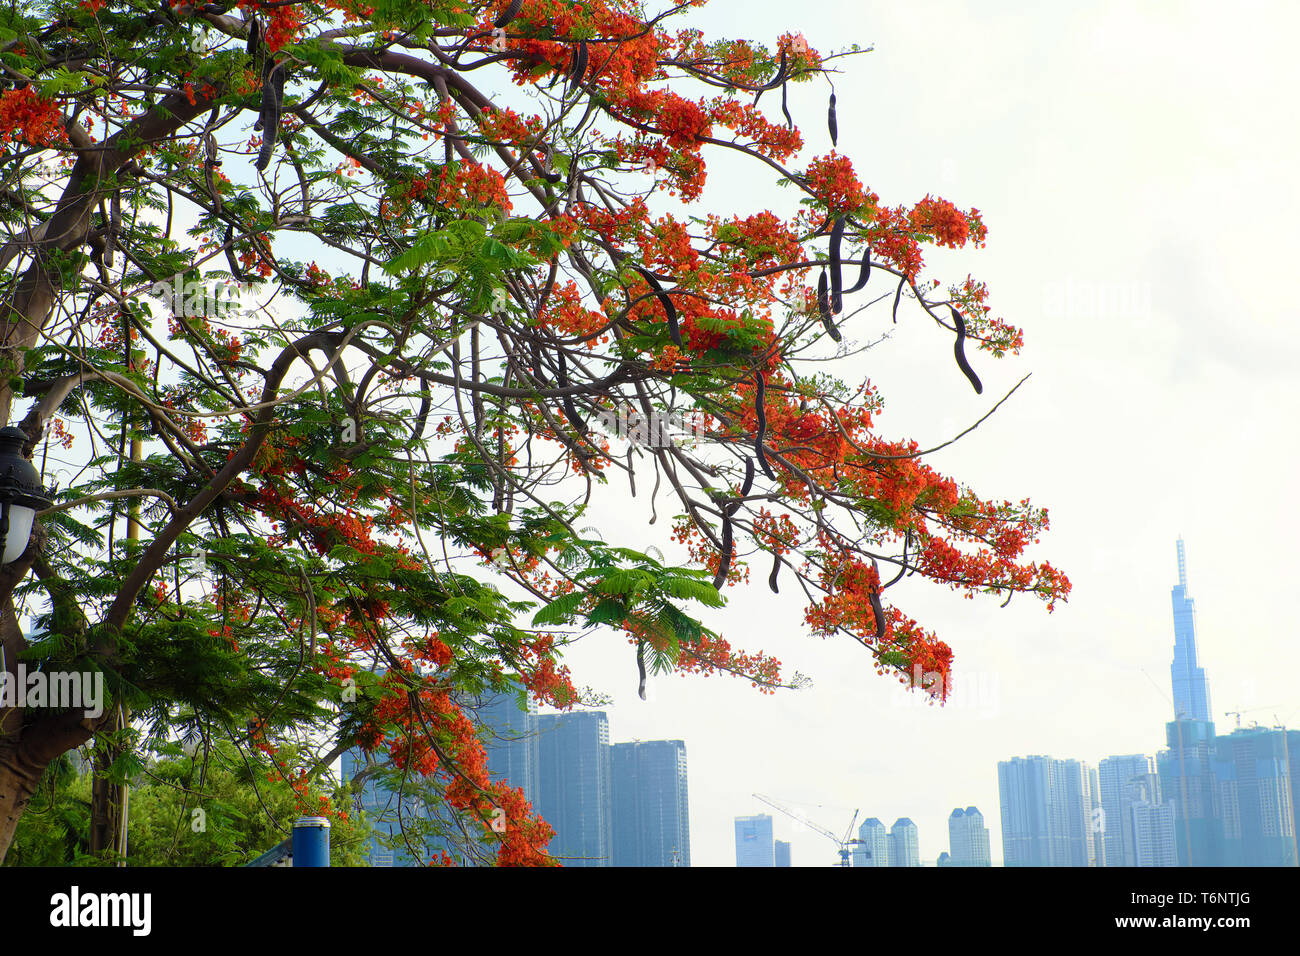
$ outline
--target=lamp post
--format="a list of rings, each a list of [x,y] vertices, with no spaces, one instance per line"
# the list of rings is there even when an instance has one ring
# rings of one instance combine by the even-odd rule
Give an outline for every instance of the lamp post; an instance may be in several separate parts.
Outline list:
[[[37,512],[49,506],[51,501],[41,482],[39,471],[23,456],[22,449],[28,438],[24,431],[14,426],[0,427],[0,565],[7,565],[17,560],[27,549]]]

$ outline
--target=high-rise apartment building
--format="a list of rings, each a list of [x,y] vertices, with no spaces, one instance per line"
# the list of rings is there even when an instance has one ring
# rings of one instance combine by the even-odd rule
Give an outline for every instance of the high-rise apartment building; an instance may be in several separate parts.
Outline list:
[[[792,862],[791,845],[789,842],[777,840],[774,844],[775,867],[792,867]]]
[[[520,788],[531,805],[537,798],[537,776],[540,758],[537,705],[529,698],[525,706],[521,708],[516,697],[510,693],[484,697],[473,711],[481,728],[489,775],[495,781],[503,780],[513,787]]]
[[[978,809],[972,806],[965,809],[955,808],[950,815],[948,823],[949,828],[950,848],[945,865],[959,867],[991,867],[991,855],[989,834],[982,815]]]
[[[859,843],[852,846],[852,866],[888,867],[890,863],[890,844],[888,830],[881,820],[873,817],[866,820],[859,826],[858,835]]]
[[[690,866],[690,846],[686,746],[682,740],[615,743],[610,749],[613,844],[613,866]]]
[[[738,817],[734,820],[735,833],[736,867],[773,867],[775,863],[775,853],[773,835],[773,821],[771,815],[759,814],[754,816]]]
[[[1222,830],[1222,864],[1230,866],[1297,866],[1295,826],[1289,746],[1286,730],[1258,727],[1236,729],[1230,734],[1217,737],[1212,760],[1213,771],[1217,782]]]
[[[605,712],[587,711],[538,716],[538,743],[539,767],[535,808],[556,832],[548,851],[565,866],[610,866],[612,861],[612,847],[609,726]]]
[[[381,782],[381,769],[385,767],[386,755],[378,752],[370,758],[359,748],[352,748],[342,754],[340,760],[340,778],[347,785],[361,776],[361,785],[355,796],[355,805],[367,814],[373,828],[366,849],[369,865],[377,867],[402,867],[423,865],[449,848],[444,836],[451,824],[450,817],[419,774],[408,775],[399,783]],[[462,851],[452,855],[462,863],[470,862]]]
[[[1004,866],[1096,866],[1098,845],[1093,828],[1094,806],[1091,769],[1084,763],[1041,756],[1032,756],[1000,762],[998,768]]]
[[[1141,754],[1109,756],[1100,762],[1098,767],[1105,865],[1111,867],[1138,867],[1132,815],[1129,808],[1138,803],[1157,805],[1162,802],[1158,778],[1152,756]]]
[[[889,833],[889,866],[894,867],[917,867],[921,866],[919,850],[919,835],[917,826],[908,818],[898,818]]]
[[[1128,831],[1131,842],[1133,863],[1128,865],[1143,867],[1177,867],[1176,831],[1173,805],[1168,803],[1153,803],[1146,801],[1133,801],[1126,806],[1129,822]]]
[[[1222,866],[1222,829],[1218,783],[1213,771],[1212,761],[1215,750],[1215,726],[1210,720],[1173,720],[1166,725],[1167,749],[1158,753],[1156,759],[1161,797],[1174,808],[1178,862],[1180,866]]]

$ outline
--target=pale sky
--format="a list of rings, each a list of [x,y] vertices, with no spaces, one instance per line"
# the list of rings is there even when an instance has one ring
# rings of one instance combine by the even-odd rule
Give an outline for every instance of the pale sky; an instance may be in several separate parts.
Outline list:
[[[1175,539],[1185,537],[1201,654],[1219,726],[1232,727],[1226,709],[1252,710],[1242,720],[1300,724],[1294,601],[1300,519],[1291,489],[1300,459],[1297,312],[1284,285],[1299,260],[1293,171],[1299,142],[1290,101],[1300,82],[1292,45],[1300,15],[1284,3],[1235,6],[1231,21],[1209,4],[862,3],[717,1],[694,19],[709,33],[773,41],[784,30],[801,31],[822,54],[854,41],[875,51],[846,61],[836,81],[841,150],[885,203],[915,202],[929,192],[981,210],[990,233],[986,250],[927,255],[929,274],[947,281],[970,273],[989,282],[993,311],[1025,329],[1024,353],[998,361],[972,353],[986,391],[975,395],[952,361],[951,336],[914,312],[900,319],[894,338],[857,361],[886,398],[881,433],[937,445],[976,420],[1027,371],[1034,376],[991,420],[930,463],[997,500],[1028,497],[1051,510],[1052,528],[1035,551],[1071,576],[1074,595],[1051,616],[1033,599],[965,601],[943,587],[910,579],[889,597],[954,647],[956,696],[941,710],[874,675],[867,652],[847,641],[810,638],[794,596],[768,593],[762,574],[707,620],[736,645],[768,651],[815,681],[810,689],[764,697],[735,678],[652,677],[649,702],[637,700],[633,651],[609,634],[584,641],[568,655],[576,681],[613,694],[612,740],[680,738],[687,742],[694,865],[734,864],[733,817],[767,811],[753,791],[791,803],[831,830],[843,832],[852,816],[915,820],[926,864],[948,849],[947,818],[953,807],[978,806],[989,824],[994,862],[1001,860],[996,763],[1021,754],[1087,760],[1161,749],[1170,703]],[[824,82],[791,87],[790,105],[813,155],[829,151]],[[592,521],[629,545],[664,544],[627,500],[611,495],[609,509]],[[777,839],[793,839],[794,865],[828,865],[837,858],[833,843],[775,814]],[[789,194],[758,181],[749,193],[716,175],[697,213]],[[857,317],[846,336],[868,341],[890,325],[887,307]]]

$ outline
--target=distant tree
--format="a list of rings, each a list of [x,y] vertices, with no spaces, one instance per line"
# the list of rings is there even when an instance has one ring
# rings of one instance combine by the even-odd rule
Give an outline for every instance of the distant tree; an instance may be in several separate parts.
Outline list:
[[[337,866],[366,865],[367,819],[351,810],[351,794],[344,787],[331,797],[315,789],[307,790],[279,777],[274,767],[258,754],[250,761],[224,742],[208,754],[187,754],[175,746],[173,755],[152,762],[133,778],[131,787],[127,862],[134,866],[234,866],[247,864],[289,837],[293,821],[307,811],[330,818],[331,864]],[[65,754],[51,765],[18,827],[6,864],[42,866],[107,864],[115,859],[90,853],[91,774],[84,764],[80,770]]]
[[[38,465],[64,475],[55,510],[44,515],[25,555],[0,571],[4,666],[104,672],[113,701],[102,716],[13,705],[0,712],[0,857],[51,761],[94,739],[99,752],[90,849],[110,848],[120,790],[151,750],[183,737],[278,758],[288,779],[313,781],[344,748],[356,744],[425,779],[503,864],[544,864],[551,831],[509,782],[491,782],[465,698],[520,683],[539,701],[565,708],[580,700],[559,653],[576,628],[613,631],[634,646],[638,670],[736,673],[766,692],[788,684],[772,655],[738,650],[698,619],[754,567],[803,605],[810,630],[859,642],[879,673],[926,674],[927,691],[946,695],[952,651],[885,595],[909,571],[967,593],[1064,599],[1068,579],[1024,554],[1048,523],[1043,508],[985,498],[927,466],[916,441],[881,436],[873,423],[883,401],[870,384],[837,379],[881,322],[866,302],[884,299],[883,321],[928,319],[945,331],[934,374],[963,374],[982,391],[965,347],[993,357],[1020,350],[1021,332],[990,313],[984,284],[970,277],[945,285],[922,276],[924,250],[983,245],[981,215],[932,196],[892,206],[866,187],[837,144],[836,98],[811,150],[788,114],[787,85],[829,79],[837,65],[792,30],[769,44],[667,29],[695,0],[664,0],[656,12],[630,0],[247,0],[197,4],[140,0],[43,0],[0,10],[0,220],[5,224],[0,415],[23,428]],[[654,547],[605,541],[584,516],[596,493],[621,496],[624,477],[653,520],[664,515],[685,557],[676,566]],[[772,177],[782,186],[738,214],[699,209],[708,160]],[[16,622],[21,607],[38,613],[42,636],[28,642]]]

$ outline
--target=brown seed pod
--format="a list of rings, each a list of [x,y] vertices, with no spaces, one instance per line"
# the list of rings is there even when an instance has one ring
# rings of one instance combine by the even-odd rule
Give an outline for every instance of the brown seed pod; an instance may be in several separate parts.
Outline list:
[[[638,639],[637,646],[637,661],[639,680],[638,692],[640,699],[645,700],[646,696],[645,690],[646,686],[646,671],[644,659],[644,642]]]
[[[949,306],[957,333],[957,337],[954,346],[954,354],[959,367],[971,383],[977,394],[982,393],[982,383],[967,361],[964,352],[964,341],[966,337],[966,328],[964,319],[955,307]]]
[[[497,28],[503,28],[518,15],[522,6],[522,0],[513,0],[508,6],[495,20],[493,25]]]
[[[898,287],[895,294],[892,312],[893,321],[896,325],[897,319],[897,313],[901,299],[902,292],[907,280],[905,275],[900,278]]]
[[[783,562],[782,556],[774,553],[774,560],[773,567],[768,579],[768,584],[773,593],[779,594],[777,582],[779,572]]]
[[[831,271],[830,278],[830,309],[832,314],[837,315],[842,311],[843,305],[842,300],[841,245],[845,223],[845,219],[841,216],[835,220],[830,234],[829,249],[830,267]]]
[[[871,261],[870,259],[871,251],[869,246],[864,249],[862,262],[858,279],[852,288],[845,290],[846,295],[856,292],[865,287],[869,279],[871,271]]]
[[[250,281],[248,277],[242,270],[234,252],[233,243],[234,228],[233,224],[228,224],[223,237],[223,242],[225,249],[225,254],[231,269],[231,273],[238,282],[245,283]]]
[[[869,599],[872,609],[876,627],[876,635],[877,639],[883,638],[886,628],[885,612],[880,600],[878,587],[874,585],[869,589]],[[872,558],[873,569],[876,573],[876,580],[879,581],[879,572],[876,560]]]
[[[269,68],[264,78],[260,122],[263,133],[263,141],[256,165],[258,171],[263,171],[268,167],[275,144],[279,126],[284,93],[286,66],[284,62],[271,66],[268,58]]]
[[[778,69],[772,80],[757,89],[754,104],[757,105],[763,93],[783,83],[786,78],[787,56],[786,50],[781,48]]]
[[[758,460],[765,473],[770,479],[775,480],[776,476],[768,461],[764,447],[764,439],[767,425],[765,407],[765,380],[763,375],[760,371],[756,377],[757,384],[755,401],[756,405],[757,427],[755,439],[755,449]]]
[[[829,336],[836,342],[840,342],[843,337],[833,322],[830,303],[827,291],[827,273],[823,270],[819,277],[817,294],[819,313],[822,322]]]
[[[571,395],[565,394],[562,399],[562,408],[570,422],[580,433],[584,434],[588,431],[588,427],[578,412]],[[567,373],[567,363],[564,355],[561,351],[558,355],[558,363],[557,380],[561,387],[567,388],[569,384]]]
[[[587,42],[581,39],[574,57],[571,72],[569,76],[569,91],[571,92],[579,87],[586,74],[589,54]]]
[[[718,571],[713,582],[715,589],[721,590],[729,572],[732,554],[733,532],[731,518],[723,513],[721,558]]]
[[[752,488],[755,471],[753,460],[746,457],[746,470],[745,477],[740,492],[740,497],[745,498]]]
[[[652,273],[638,266],[637,270],[642,274],[660,301],[666,314],[670,336],[675,346],[682,349],[683,343],[681,336],[677,311],[671,299],[664,290]]]
[[[836,94],[832,92],[829,99],[828,118],[828,127],[833,147],[837,145],[837,139],[838,131],[836,115]]]

